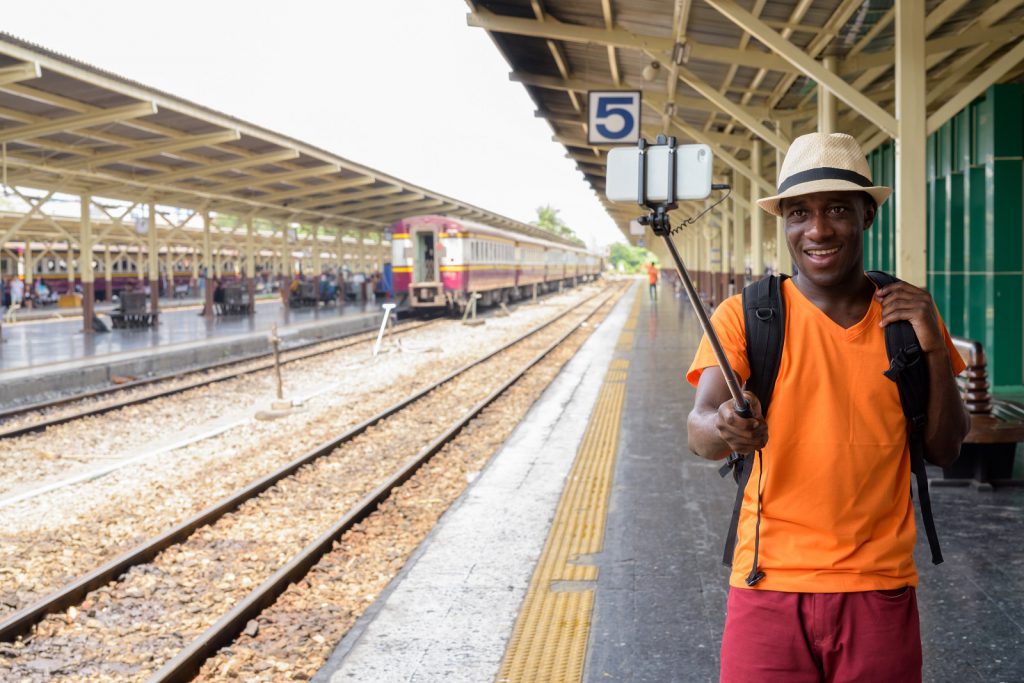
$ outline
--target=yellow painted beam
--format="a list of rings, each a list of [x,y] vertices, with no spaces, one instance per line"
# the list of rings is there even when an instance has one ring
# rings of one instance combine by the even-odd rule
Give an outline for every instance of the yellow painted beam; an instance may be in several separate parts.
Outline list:
[[[536,87],[559,90],[571,90],[584,93],[590,90],[603,89],[611,89],[618,87],[610,81],[603,81],[591,79],[563,79],[556,77],[518,72],[514,72],[509,75],[510,81]],[[678,108],[713,113],[723,113],[719,107],[705,99],[677,96],[675,101]],[[744,108],[750,114],[760,119],[771,119],[785,114],[785,110],[772,112],[767,107],[753,106],[748,106]],[[660,95],[664,103],[665,88],[645,83],[643,87],[643,98],[647,98],[653,95]]]
[[[806,75],[824,86],[866,118],[894,136],[896,135],[896,122],[895,118],[835,74],[831,73],[815,60],[737,4],[731,0],[707,0],[707,3],[789,62]]]
[[[304,197],[308,195],[342,191],[348,189],[374,183],[377,179],[373,176],[362,176],[343,180],[304,186],[291,190],[275,192],[259,196],[260,200],[266,202],[276,202],[299,197]]]
[[[927,118],[927,134],[932,134],[974,99],[982,94],[988,87],[997,82],[1008,72],[1024,60],[1024,40],[1020,40],[1013,48],[1001,57],[981,74],[972,78],[960,91]]]
[[[109,109],[105,109],[89,114],[77,115],[0,130],[0,142],[20,141],[60,132],[76,130],[154,114],[158,111],[154,102],[145,102]]]
[[[241,134],[236,130],[229,130],[205,135],[191,136],[142,144],[122,150],[85,156],[61,161],[50,165],[54,168],[67,169],[86,168],[166,153],[174,152],[199,147],[205,147],[238,140]]]
[[[750,131],[775,147],[784,151],[788,149],[790,141],[783,138],[761,122],[757,116],[745,107],[730,100],[686,68],[678,66],[678,77],[711,102],[722,112],[731,116],[741,123]]]
[[[971,30],[930,40],[925,43],[925,55],[935,55],[989,43],[1004,44],[1015,40],[1024,34],[1024,20],[985,28],[975,28]],[[866,54],[862,54],[842,61],[839,69],[840,75],[851,75],[870,69],[882,67],[890,67],[894,64],[895,56],[894,49]]]
[[[326,206],[335,209],[345,210],[344,204],[364,199],[403,192],[403,186],[389,185],[359,192],[347,193],[342,193],[332,196],[308,199],[298,202],[288,202],[288,209],[302,209],[321,206]]]
[[[181,169],[145,178],[146,183],[163,184],[193,177],[202,177],[231,170],[239,170],[255,166],[277,163],[294,159],[299,156],[299,151],[292,149],[286,149],[278,151],[251,157],[244,157]]]
[[[220,184],[208,189],[220,193],[249,188],[255,188],[279,182],[286,183],[301,179],[324,175],[328,175],[339,172],[340,166],[333,164],[327,164],[314,167],[298,169],[281,173],[261,175],[255,175],[245,178]]]
[[[494,32],[565,41],[660,52],[671,52],[675,41],[671,38],[636,34],[620,29],[605,29],[560,22],[549,17],[544,21],[497,15],[484,11],[467,14],[467,25]],[[753,49],[740,50],[702,43],[690,40],[690,59],[728,63],[735,63],[746,66],[770,68],[777,71],[789,72],[793,69],[787,62],[774,55]]]
[[[38,78],[42,75],[40,65],[36,62],[22,62],[22,63],[0,68],[0,85],[5,85],[11,83]]]

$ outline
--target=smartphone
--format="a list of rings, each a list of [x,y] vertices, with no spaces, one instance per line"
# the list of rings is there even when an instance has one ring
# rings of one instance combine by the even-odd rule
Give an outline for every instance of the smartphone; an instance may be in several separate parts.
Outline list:
[[[675,199],[680,200],[695,200],[707,198],[711,192],[713,156],[709,146],[703,144],[677,145],[675,156]],[[639,177],[639,148],[633,147],[616,147],[609,151],[607,160],[606,197],[613,202],[640,202]],[[646,196],[648,201],[654,203],[665,201],[668,196],[668,145],[650,145],[646,151]]]

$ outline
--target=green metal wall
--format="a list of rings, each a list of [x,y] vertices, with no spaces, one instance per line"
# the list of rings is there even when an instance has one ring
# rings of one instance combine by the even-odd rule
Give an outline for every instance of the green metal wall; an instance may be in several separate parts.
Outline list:
[[[1024,191],[1024,87],[1020,84],[995,85],[927,139],[928,286],[951,333],[980,341],[986,350],[992,384],[1018,387],[1024,384]],[[865,235],[865,268],[895,272],[894,196],[882,206],[873,226]],[[892,142],[872,151],[868,159],[875,182],[894,187],[895,162]]]

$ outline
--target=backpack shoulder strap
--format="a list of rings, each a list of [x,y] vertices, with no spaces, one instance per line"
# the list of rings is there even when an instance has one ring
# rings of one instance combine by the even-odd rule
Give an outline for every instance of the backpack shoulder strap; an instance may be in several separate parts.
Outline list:
[[[776,276],[772,275],[759,280],[745,287],[742,292],[747,357],[751,373],[744,387],[756,395],[762,406],[762,414],[767,415],[780,364],[784,338],[785,318],[784,305],[781,292],[782,283],[788,276]],[[719,473],[725,477],[731,470],[737,483],[737,490],[723,555],[723,563],[731,567],[743,495],[753,468],[752,462],[747,462],[741,455],[732,453]],[[752,585],[756,583],[757,560],[755,551],[754,568],[748,581]]]
[[[927,364],[920,347],[918,339],[909,321],[897,321],[886,326],[884,333],[887,356],[891,367],[883,373],[897,385],[901,404],[907,424],[912,474],[916,476],[919,503],[934,565],[943,561],[931,508],[924,452],[923,434],[927,418],[927,408],[930,382]],[[900,280],[888,274],[880,271],[869,271],[865,274],[880,288]]]
[[[762,414],[767,415],[779,369],[784,341],[785,325],[785,309],[782,297],[782,283],[788,276],[773,276],[763,278],[743,289],[743,302],[747,355],[750,368],[750,376],[745,385],[746,389],[758,397],[762,407]]]

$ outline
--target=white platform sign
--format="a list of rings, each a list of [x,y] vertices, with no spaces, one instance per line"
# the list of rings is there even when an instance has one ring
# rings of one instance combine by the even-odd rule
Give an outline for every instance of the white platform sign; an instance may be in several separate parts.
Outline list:
[[[636,143],[640,138],[641,91],[588,91],[588,144],[623,144]]]

